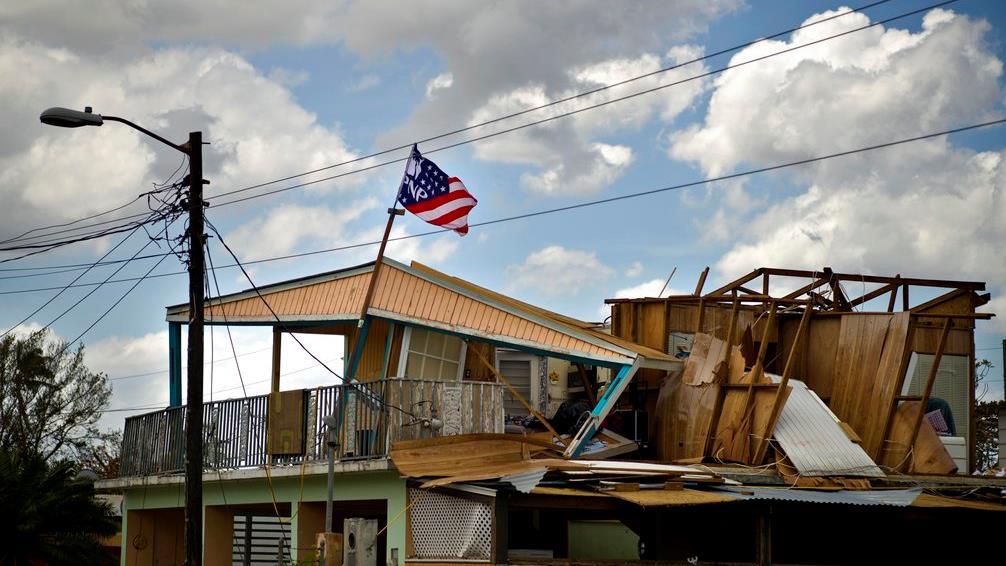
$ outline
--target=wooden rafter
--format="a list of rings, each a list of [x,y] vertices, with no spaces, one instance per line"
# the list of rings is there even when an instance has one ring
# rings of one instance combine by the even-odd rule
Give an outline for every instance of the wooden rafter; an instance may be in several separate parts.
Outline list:
[[[764,268],[760,268],[717,289],[707,294],[710,296],[714,296],[721,295],[755,279],[764,273]]]

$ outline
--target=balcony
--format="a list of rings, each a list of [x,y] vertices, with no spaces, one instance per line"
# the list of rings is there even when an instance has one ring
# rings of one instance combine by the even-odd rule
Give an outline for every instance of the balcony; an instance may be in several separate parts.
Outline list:
[[[302,397],[293,396],[299,420],[288,411],[274,410],[273,416],[282,415],[283,431],[272,431],[294,439],[298,452],[281,454],[269,448],[270,394],[205,403],[203,407],[204,446],[204,470],[212,471],[325,461],[327,457],[325,415],[340,414],[342,423],[336,455],[339,460],[379,459],[387,457],[391,444],[397,441],[447,435],[504,432],[504,392],[501,384],[477,381],[450,382],[391,378],[371,382],[298,390]],[[185,407],[181,406],[126,418],[122,442],[120,476],[127,477],[179,473],[184,469]],[[429,426],[434,415],[443,424],[441,428]],[[284,400],[290,400],[290,392],[282,392]]]

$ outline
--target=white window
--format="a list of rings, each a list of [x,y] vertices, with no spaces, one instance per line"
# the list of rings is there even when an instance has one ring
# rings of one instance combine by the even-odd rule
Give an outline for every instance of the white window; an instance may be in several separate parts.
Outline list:
[[[407,327],[404,336],[404,342],[399,367],[404,368],[403,376],[407,378],[428,380],[449,381],[460,381],[463,370],[466,347],[465,342],[457,337],[426,329]]]

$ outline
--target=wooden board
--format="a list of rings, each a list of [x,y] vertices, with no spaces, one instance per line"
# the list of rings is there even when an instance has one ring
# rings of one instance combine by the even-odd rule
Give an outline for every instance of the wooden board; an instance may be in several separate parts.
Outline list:
[[[712,383],[692,386],[682,383],[680,372],[668,376],[660,390],[652,422],[651,443],[655,450],[660,461],[679,461],[689,459],[701,459],[704,455],[705,444],[714,415],[715,406],[720,388],[720,384]]]
[[[727,382],[730,386],[722,397],[722,402],[717,421],[714,425],[714,435],[708,456],[716,460],[751,463],[760,438],[769,438],[772,432],[768,429],[778,387],[765,377],[759,365],[745,372],[745,357],[736,345],[732,350],[727,371]],[[788,388],[780,402],[784,404],[788,393]],[[753,387],[742,387],[747,384]]]
[[[717,374],[725,371],[725,365],[722,365],[726,357],[727,344],[723,341],[705,333],[697,333],[693,338],[691,351],[684,364],[681,382],[687,385],[698,385],[711,383],[719,380]]]
[[[474,340],[469,340],[468,343],[464,371],[464,379],[467,381],[475,381],[496,382],[495,376],[491,369],[481,362],[477,357],[479,353],[491,364],[495,364],[495,347],[488,343],[478,342]]]
[[[803,381],[823,399],[831,398],[835,364],[841,323],[841,317],[813,317],[807,323],[807,333],[797,348],[793,378]],[[790,352],[800,321],[798,317],[787,317],[780,320],[780,341],[779,352]]]
[[[288,455],[303,454],[304,445],[304,389],[270,393],[268,401],[267,446],[267,453],[271,455]]]
[[[920,401],[907,401],[901,403],[894,414],[889,438],[880,460],[883,466],[920,474],[952,474],[957,472],[956,464],[927,420],[923,418],[911,455],[908,454],[907,445],[912,435],[912,428],[915,422],[920,405]]]
[[[444,477],[476,472],[488,466],[511,464],[529,459],[531,455],[552,447],[551,443],[518,435],[492,434],[475,434],[471,435],[460,435],[394,443],[389,455],[399,472],[405,477]]]
[[[834,371],[832,395],[828,404],[839,419],[849,424],[862,440],[862,445],[867,454],[876,460],[883,442],[883,437],[901,378],[900,374],[908,343],[910,313],[903,312],[894,314],[864,315],[847,315],[842,317]]]

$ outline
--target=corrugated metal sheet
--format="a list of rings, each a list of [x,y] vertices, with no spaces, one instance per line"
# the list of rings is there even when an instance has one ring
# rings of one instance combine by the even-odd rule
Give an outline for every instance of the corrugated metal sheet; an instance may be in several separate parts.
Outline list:
[[[874,477],[885,477],[884,473],[858,444],[851,441],[838,423],[837,419],[820,398],[801,381],[789,380],[791,392],[780,414],[773,435],[802,476],[827,476],[832,475]],[[780,376],[770,375],[774,382],[779,382]]]
[[[529,493],[541,482],[548,470],[545,466],[540,468],[501,477],[501,481],[509,483],[521,493]]]
[[[729,494],[739,499],[752,500],[765,500],[810,503],[823,503],[851,505],[904,507],[912,504],[921,493],[921,488],[915,488],[903,490],[819,491],[803,489],[736,487],[719,487],[717,491]]]

